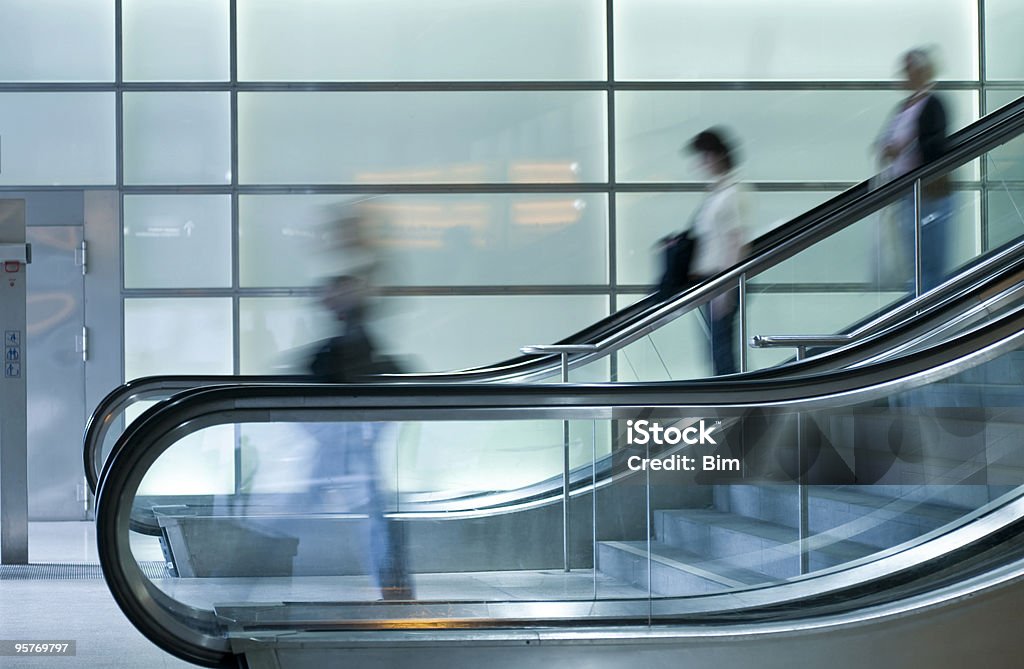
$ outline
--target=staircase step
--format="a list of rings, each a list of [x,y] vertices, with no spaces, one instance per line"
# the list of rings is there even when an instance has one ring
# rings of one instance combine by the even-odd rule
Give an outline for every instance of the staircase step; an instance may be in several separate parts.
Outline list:
[[[845,538],[879,548],[886,548],[900,544],[956,520],[967,511],[987,502],[998,491],[984,486],[952,486],[944,488],[937,486],[808,486],[808,519],[811,533],[845,534]],[[792,485],[780,486],[731,485],[717,487],[714,494],[716,510],[794,528],[798,524],[797,487]]]
[[[644,541],[607,541],[598,543],[598,569],[602,573],[641,589],[648,588],[648,564],[651,566],[650,584],[654,594],[665,596],[679,596],[712,593],[775,582],[773,578],[736,566],[727,560],[709,559],[686,550],[656,541],[650,543],[651,555],[648,561],[648,543]]]
[[[655,532],[659,542],[701,556],[705,560],[721,560],[739,568],[763,574],[779,579],[791,578],[799,575],[799,554],[797,530],[792,527],[711,509],[684,509],[655,511]],[[876,547],[857,542],[819,534],[813,537],[808,556],[810,570],[815,571],[858,559],[878,551]]]

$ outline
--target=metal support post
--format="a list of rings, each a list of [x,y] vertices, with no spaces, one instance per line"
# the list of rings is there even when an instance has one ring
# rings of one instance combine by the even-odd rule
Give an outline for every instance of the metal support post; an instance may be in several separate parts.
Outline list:
[[[799,574],[803,575],[809,572],[809,557],[808,542],[810,533],[809,528],[809,512],[808,508],[809,500],[807,487],[805,480],[804,466],[806,461],[805,447],[803,437],[803,413],[797,412],[797,462],[798,530]],[[806,348],[802,346],[797,346],[797,361],[803,360],[806,356]]]
[[[747,336],[746,299],[747,295],[746,290],[746,273],[742,273],[739,278],[738,287],[738,299],[739,319],[740,337],[739,335],[740,354],[739,358],[740,364],[740,372],[747,372],[747,348],[746,344]]]
[[[563,567],[565,572],[570,572],[570,437],[568,420],[563,420],[563,525],[562,529],[563,539]],[[561,383],[566,384],[569,380],[568,356],[572,353],[591,353],[598,350],[597,345],[533,345],[520,348],[524,354],[549,354],[556,353],[560,355]]]
[[[923,289],[922,248],[922,183],[920,179],[916,179],[914,183],[913,195],[914,243],[914,283],[915,297],[921,296]]]
[[[26,323],[26,266],[30,261],[30,249],[26,241],[24,200],[0,200],[0,333],[3,337],[3,358],[0,379],[0,564],[28,564],[27,417],[25,341]]]

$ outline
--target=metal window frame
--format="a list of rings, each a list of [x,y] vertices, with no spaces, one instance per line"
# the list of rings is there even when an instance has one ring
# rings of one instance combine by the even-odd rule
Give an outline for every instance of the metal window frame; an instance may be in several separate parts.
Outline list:
[[[270,194],[332,194],[373,193],[439,195],[452,194],[508,194],[597,193],[606,195],[607,280],[604,284],[580,285],[518,286],[499,285],[398,287],[385,292],[394,295],[606,295],[610,309],[618,306],[619,297],[641,294],[645,287],[620,283],[617,268],[617,194],[625,193],[701,192],[706,185],[698,182],[635,183],[616,180],[616,96],[617,92],[730,91],[894,91],[903,88],[899,80],[686,80],[620,81],[615,74],[614,0],[605,0],[605,78],[596,80],[492,81],[238,81],[238,0],[229,0],[229,76],[227,81],[200,81],[126,82],[123,75],[123,0],[114,0],[114,80],[110,82],[0,82],[0,92],[109,92],[115,95],[116,183],[106,186],[1,186],[0,191],[94,190],[117,189],[120,224],[123,230],[124,196],[140,194],[227,194],[231,196],[232,289],[126,289],[124,281],[124,240],[121,234],[121,328],[123,324],[125,299],[141,297],[232,297],[232,322],[233,370],[241,371],[239,303],[245,297],[310,295],[310,289],[281,287],[269,289],[244,288],[240,287],[238,244],[240,196]],[[608,180],[582,184],[332,184],[240,184],[238,170],[238,94],[248,92],[388,92],[602,91],[606,93],[607,150]],[[124,177],[124,128],[123,95],[127,92],[164,92],[226,92],[230,94],[231,178],[229,185],[127,186]],[[1024,80],[988,80],[985,0],[977,0],[978,79],[939,81],[937,90],[978,92],[979,112],[986,112],[988,91],[1024,89]],[[789,182],[752,183],[759,192],[817,192],[845,190],[852,182]],[[987,209],[988,171],[983,160],[980,184],[983,219]],[[983,224],[981,233],[983,247],[987,244],[988,230]],[[122,363],[126,348],[122,340]]]

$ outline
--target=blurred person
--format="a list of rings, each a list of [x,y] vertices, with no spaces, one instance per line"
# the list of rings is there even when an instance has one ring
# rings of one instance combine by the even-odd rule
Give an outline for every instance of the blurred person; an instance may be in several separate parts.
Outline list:
[[[695,241],[690,266],[691,282],[696,283],[722,272],[740,262],[747,255],[748,223],[747,193],[736,175],[736,151],[722,128],[710,128],[697,134],[685,148],[698,156],[701,169],[711,181],[707,194],[692,216],[691,230]],[[709,327],[711,355],[714,375],[730,374],[738,371],[736,359],[736,316],[738,308],[738,289],[732,289],[711,299],[701,310]]]
[[[892,113],[875,144],[881,169],[878,181],[883,184],[943,155],[947,148],[947,111],[942,99],[933,89],[936,70],[933,55],[929,49],[915,48],[905,53],[900,61],[906,87],[912,94],[900,102]],[[947,263],[952,205],[951,187],[948,175],[942,176],[923,185],[921,203],[921,240],[922,290],[929,290],[942,281]],[[899,284],[913,273],[914,235],[913,195],[894,205],[895,216],[883,217],[878,249],[880,281],[884,284]]]
[[[335,507],[343,503],[348,511],[363,510],[369,516],[365,540],[371,562],[368,572],[384,599],[412,599],[414,595],[408,569],[402,525],[386,518],[378,462],[378,451],[385,423],[345,421],[306,424],[306,428],[318,444],[313,495],[320,505]],[[310,360],[309,371],[315,380],[327,383],[371,383],[374,375],[397,372],[397,367],[390,359],[379,354],[366,324],[369,286],[362,278],[346,275],[331,277],[324,288],[321,302],[337,319],[338,333],[322,343]]]

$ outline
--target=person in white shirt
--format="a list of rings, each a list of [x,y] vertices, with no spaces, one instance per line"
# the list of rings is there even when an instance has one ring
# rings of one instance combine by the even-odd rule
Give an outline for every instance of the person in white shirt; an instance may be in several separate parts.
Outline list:
[[[702,169],[712,181],[707,195],[694,215],[692,228],[696,243],[690,271],[694,281],[699,281],[717,274],[737,264],[746,256],[748,237],[748,211],[747,196],[735,173],[735,152],[721,129],[713,128],[704,131],[695,136],[687,148],[698,155]],[[712,299],[702,310],[709,326],[714,375],[730,374],[738,371],[736,360],[736,316],[738,304],[737,290],[733,289]]]

